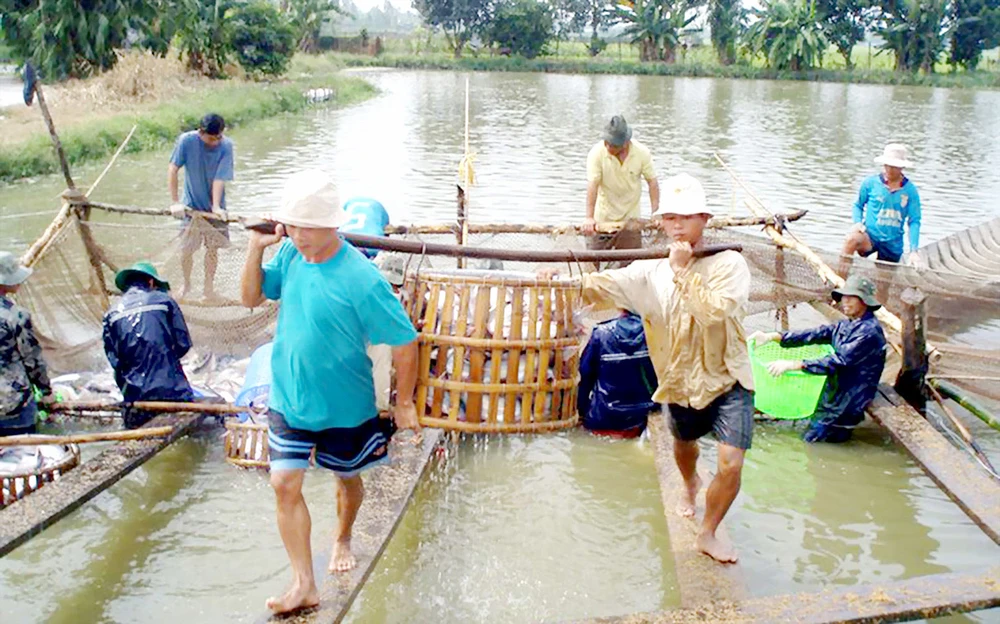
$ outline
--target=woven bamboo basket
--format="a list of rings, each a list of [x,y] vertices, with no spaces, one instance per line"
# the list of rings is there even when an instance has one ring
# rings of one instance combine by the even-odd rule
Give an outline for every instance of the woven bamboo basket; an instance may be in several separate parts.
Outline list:
[[[250,422],[243,423],[233,420],[229,420],[225,423],[226,433],[224,440],[224,448],[225,458],[228,463],[245,468],[269,468],[268,428],[266,424]]]
[[[77,466],[80,461],[80,453],[79,446],[75,444],[62,445],[68,452],[65,457],[57,461],[48,463],[36,469],[18,471],[14,472],[0,473],[0,510],[5,507],[23,498],[47,484],[56,481],[64,474]]]
[[[408,292],[408,312],[420,331],[416,401],[423,425],[461,432],[516,433],[551,431],[577,425],[576,390],[581,338],[573,328],[573,312],[579,301],[579,282],[562,279],[542,280],[530,274],[495,271],[456,270],[452,271],[429,270],[407,275],[405,286]]]

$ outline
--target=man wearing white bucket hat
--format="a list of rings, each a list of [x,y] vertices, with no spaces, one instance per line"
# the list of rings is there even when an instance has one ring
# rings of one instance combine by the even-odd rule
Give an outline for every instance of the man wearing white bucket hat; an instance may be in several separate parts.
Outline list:
[[[738,554],[715,533],[739,491],[744,454],[751,444],[753,421],[752,377],[742,324],[749,298],[751,276],[747,263],[736,250],[695,258],[693,253],[703,245],[702,234],[711,215],[701,184],[691,176],[683,173],[664,181],[661,206],[654,216],[673,239],[669,259],[637,261],[625,268],[582,275],[584,302],[599,308],[618,307],[636,311],[642,318],[649,351],[656,373],[658,386],[652,400],[665,404],[674,438],[674,456],[686,486],[677,513],[694,518],[696,498],[702,484],[695,470],[699,454],[698,439],[713,432],[718,441],[718,470],[707,492],[705,514],[697,541],[698,549],[721,562],[735,562]]]
[[[293,568],[293,584],[285,594],[266,603],[274,613],[286,613],[318,605],[310,542],[311,520],[302,492],[303,477],[315,449],[315,463],[334,472],[337,478],[338,527],[329,571],[342,573],[357,565],[351,549],[351,529],[363,499],[362,470],[388,462],[388,442],[396,428],[419,429],[413,394],[416,377],[416,333],[399,300],[373,263],[337,235],[337,228],[346,220],[333,185],[320,171],[303,171],[288,178],[279,212],[271,217],[279,223],[274,234],[252,233],[242,280],[242,302],[250,308],[262,304],[265,298],[281,301],[271,360],[272,378],[269,400],[269,439],[271,482],[276,494],[278,527]],[[397,401],[393,420],[377,417],[371,361],[366,352],[368,344],[391,344],[397,375]],[[289,237],[270,261],[263,263],[265,248],[280,242],[287,231]]]
[[[908,263],[919,266],[918,248],[921,218],[921,203],[917,187],[903,173],[903,169],[913,166],[907,155],[907,146],[900,144],[890,144],[885,147],[882,155],[875,158],[875,162],[883,166],[883,172],[866,178],[860,186],[858,198],[853,207],[852,217],[854,224],[845,240],[842,254],[847,257],[840,267],[842,276],[846,276],[850,266],[849,257],[857,253],[863,256],[877,254],[878,260],[895,263],[901,260],[904,250],[904,223],[908,231],[909,252]]]

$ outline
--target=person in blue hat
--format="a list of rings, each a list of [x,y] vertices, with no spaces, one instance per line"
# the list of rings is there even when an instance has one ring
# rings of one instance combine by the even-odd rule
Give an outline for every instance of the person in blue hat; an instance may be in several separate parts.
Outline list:
[[[138,401],[192,401],[195,396],[179,361],[191,349],[192,343],[181,309],[168,293],[170,286],[168,282],[160,278],[154,266],[147,262],[140,262],[118,272],[114,283],[123,294],[120,300],[112,306],[103,318],[103,339],[105,351],[126,404]],[[128,409],[124,414],[126,428],[139,428],[154,416],[150,413]]]
[[[355,233],[369,236],[386,237],[385,229],[390,223],[389,215],[383,205],[375,199],[364,197],[354,197],[345,202],[343,207],[347,220],[338,230],[342,233]],[[377,249],[366,249],[358,249],[371,260],[379,253]]]
[[[801,331],[778,333],[757,332],[749,337],[758,345],[779,340],[782,347],[793,347],[812,344],[831,344],[835,352],[822,358],[802,361],[792,360],[779,360],[768,364],[770,374],[777,376],[789,371],[801,370],[809,373],[828,376],[828,380],[816,411],[804,436],[805,442],[846,442],[852,437],[853,429],[864,420],[865,411],[874,398],[885,365],[887,344],[883,330],[874,313],[880,306],[876,296],[876,286],[869,280],[856,274],[848,277],[845,286],[833,291],[832,295],[848,318],[837,323]]]

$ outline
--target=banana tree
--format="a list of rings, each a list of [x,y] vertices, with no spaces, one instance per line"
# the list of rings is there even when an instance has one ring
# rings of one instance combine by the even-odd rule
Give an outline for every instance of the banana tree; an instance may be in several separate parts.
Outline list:
[[[815,5],[811,0],[771,0],[761,9],[754,9],[753,13],[758,19],[747,30],[746,45],[750,53],[763,55],[769,67],[781,70],[801,71],[815,67],[821,63],[824,51],[829,45],[829,41],[824,33],[822,23],[818,20]]]
[[[884,0],[881,5],[881,29],[879,33],[884,39],[883,49],[892,51],[896,59],[896,70],[916,72],[920,68],[926,73],[933,73],[935,63],[944,50],[950,31],[948,19],[949,0]]]
[[[704,0],[625,0],[616,6],[616,14],[618,21],[627,25],[624,34],[630,37],[632,44],[640,44],[640,61],[658,60],[673,63],[676,58],[676,51],[683,33],[698,16],[698,8],[704,4]]]

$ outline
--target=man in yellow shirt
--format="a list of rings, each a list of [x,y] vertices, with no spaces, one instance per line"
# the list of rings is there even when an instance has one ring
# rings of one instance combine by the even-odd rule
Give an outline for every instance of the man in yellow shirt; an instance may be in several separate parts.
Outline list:
[[[641,248],[641,232],[637,230],[623,230],[617,233],[606,233],[596,234],[596,223],[624,224],[627,220],[640,218],[641,177],[647,181],[652,212],[656,212],[659,207],[659,188],[649,149],[638,141],[632,140],[632,130],[621,115],[612,118],[604,130],[603,139],[590,150],[587,162],[588,187],[585,220],[582,232],[588,236],[588,249]]]
[[[717,528],[739,492],[744,454],[751,444],[753,421],[752,377],[742,322],[748,304],[751,275],[745,259],[735,250],[697,258],[694,254],[703,244],[702,234],[710,216],[701,184],[688,174],[680,174],[665,181],[664,207],[653,215],[673,240],[669,259],[637,261],[625,268],[582,275],[583,301],[599,309],[614,307],[630,309],[642,316],[650,357],[656,371],[658,386],[652,400],[664,403],[675,440],[673,453],[686,487],[677,512],[684,517],[695,517],[695,499],[702,484],[695,467],[699,456],[698,439],[711,432],[718,440],[718,470],[707,491],[705,513],[697,543],[699,550],[721,562],[735,562],[738,556],[733,546],[716,537]]]

